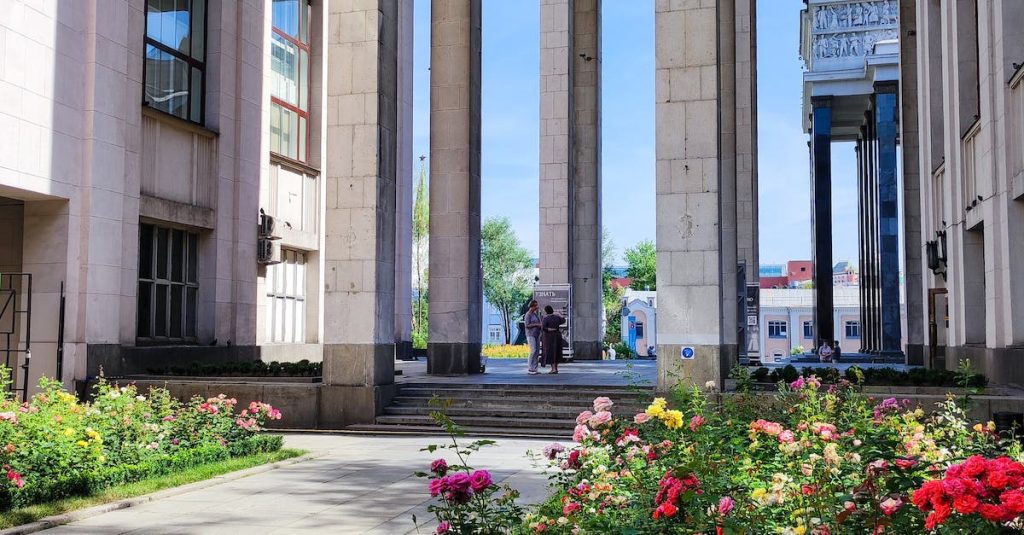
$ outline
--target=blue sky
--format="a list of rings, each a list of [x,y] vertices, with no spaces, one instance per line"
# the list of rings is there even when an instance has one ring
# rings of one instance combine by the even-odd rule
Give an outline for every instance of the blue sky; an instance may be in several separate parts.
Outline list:
[[[524,245],[536,255],[538,241],[539,23],[538,1],[483,1],[482,216],[508,216]],[[620,261],[622,249],[655,237],[654,66],[654,0],[603,0],[603,140],[602,165],[604,225],[614,238]],[[810,258],[810,214],[807,136],[801,129],[801,64],[798,53],[800,0],[758,0],[760,250],[762,264]],[[853,145],[839,144],[833,146],[834,259],[856,261],[856,196]],[[415,2],[414,156],[429,155],[429,2]]]

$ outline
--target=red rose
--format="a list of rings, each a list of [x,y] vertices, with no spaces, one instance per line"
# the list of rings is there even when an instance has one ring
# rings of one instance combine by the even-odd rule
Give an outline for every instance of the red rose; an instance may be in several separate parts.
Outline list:
[[[974,496],[966,493],[965,495],[959,496],[954,499],[953,505],[957,512],[965,515],[973,513],[977,510],[979,503],[978,499]]]

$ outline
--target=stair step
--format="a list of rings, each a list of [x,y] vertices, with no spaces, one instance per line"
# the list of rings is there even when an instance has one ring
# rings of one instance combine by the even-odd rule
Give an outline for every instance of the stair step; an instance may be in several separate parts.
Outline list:
[[[523,398],[483,397],[476,398],[460,397],[458,398],[439,398],[451,402],[453,406],[495,407],[544,406],[571,409],[580,412],[584,410],[592,410],[592,400],[582,401],[574,399],[550,398],[541,397]],[[408,406],[428,406],[432,398],[421,396],[409,396],[401,393],[392,400],[392,404]],[[613,413],[641,408],[646,408],[649,402],[645,400],[624,400],[612,398],[614,405],[611,409]]]
[[[447,412],[448,416],[456,420],[462,417],[493,417],[509,419],[524,419],[528,421],[537,418],[541,418],[574,421],[579,412],[575,410],[565,409],[536,408],[527,406],[492,408],[482,407],[450,407]],[[429,407],[405,406],[392,405],[384,408],[384,415],[418,415],[429,416],[435,409]],[[633,413],[627,413],[632,420]]]
[[[509,438],[538,438],[549,439],[568,443],[571,439],[571,434],[563,430],[495,427],[476,427],[472,426],[462,428],[466,436],[500,437]],[[445,431],[436,425],[382,424],[360,424],[346,427],[346,431],[377,434],[389,434],[423,436],[446,436]]]
[[[575,420],[570,418],[560,419],[539,418],[521,419],[513,419],[490,416],[465,416],[452,418],[460,427],[523,428],[558,430],[571,435],[575,425]],[[437,426],[428,415],[383,415],[376,418],[376,424],[404,425]]]
[[[654,391],[628,392],[611,392],[589,391],[520,389],[507,387],[483,389],[432,388],[403,386],[399,388],[399,395],[411,397],[469,398],[478,397],[525,398],[535,399],[538,397],[576,400],[590,404],[596,397],[610,397],[613,401],[620,400],[648,400],[654,396]]]

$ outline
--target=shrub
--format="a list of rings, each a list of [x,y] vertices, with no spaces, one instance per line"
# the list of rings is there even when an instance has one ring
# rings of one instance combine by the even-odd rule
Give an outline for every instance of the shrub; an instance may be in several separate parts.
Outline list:
[[[146,395],[140,394],[133,385],[121,387],[102,380],[96,385],[92,403],[81,403],[54,381],[42,378],[39,393],[24,403],[18,403],[7,394],[0,398],[0,460],[7,477],[6,484],[0,485],[0,508],[6,509],[85,493],[230,457],[277,450],[282,446],[281,437],[260,435],[266,421],[281,418],[280,412],[265,403],[253,402],[241,411],[235,412],[236,401],[223,395],[208,399],[194,398],[188,403],[177,402],[165,389],[153,389]],[[7,371],[0,369],[0,376],[6,377]]]
[[[148,368],[147,373],[155,375],[190,376],[237,376],[260,377],[280,376],[293,377],[314,377],[322,375],[322,363],[304,359],[296,362],[277,362],[251,361],[216,363],[207,363],[193,362],[185,366],[175,366],[163,368]]]
[[[632,350],[628,344],[620,341],[613,346],[616,352],[616,359],[629,359],[634,358],[634,354]]]

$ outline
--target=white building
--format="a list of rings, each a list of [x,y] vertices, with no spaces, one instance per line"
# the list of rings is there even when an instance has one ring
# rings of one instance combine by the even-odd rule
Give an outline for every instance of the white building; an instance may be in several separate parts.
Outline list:
[[[635,334],[635,351],[640,356],[648,356],[648,347],[657,347],[656,329],[657,325],[657,291],[651,291],[627,289],[623,297],[624,307],[621,317],[621,341],[629,344],[631,327]]]

